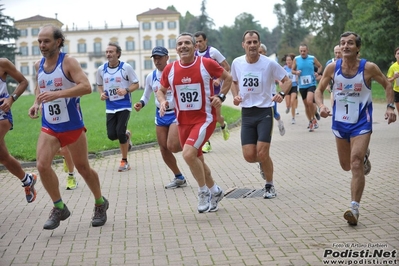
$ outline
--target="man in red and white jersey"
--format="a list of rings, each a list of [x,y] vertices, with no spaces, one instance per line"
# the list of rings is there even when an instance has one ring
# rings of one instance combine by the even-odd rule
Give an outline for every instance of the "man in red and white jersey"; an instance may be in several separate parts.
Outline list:
[[[232,79],[230,74],[214,60],[207,58],[195,56],[195,40],[193,34],[184,32],[180,34],[176,42],[176,49],[180,59],[169,64],[165,67],[160,81],[161,86],[157,93],[157,97],[160,104],[160,116],[164,115],[165,111],[169,109],[169,104],[166,98],[166,94],[169,87],[173,89],[173,95],[175,102],[175,109],[178,126],[179,135],[183,156],[199,186],[198,193],[199,202],[198,207],[198,213],[218,210],[218,203],[224,196],[223,190],[215,183],[211,175],[211,171],[204,161],[202,147],[212,134],[216,126],[216,108],[220,108],[226,97],[225,95],[229,90],[231,85]],[[213,77],[221,78],[224,81],[219,95],[214,94]]]

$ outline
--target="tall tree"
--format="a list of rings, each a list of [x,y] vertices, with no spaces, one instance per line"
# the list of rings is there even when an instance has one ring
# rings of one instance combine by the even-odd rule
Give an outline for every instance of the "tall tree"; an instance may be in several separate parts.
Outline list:
[[[0,57],[7,58],[14,63],[16,51],[16,46],[14,40],[16,40],[19,36],[19,31],[13,26],[14,20],[14,19],[10,17],[3,14],[4,9],[2,4],[0,4]]]
[[[333,49],[336,44],[338,44],[340,35],[344,32],[347,20],[351,20],[352,14],[348,7],[348,0],[303,0],[302,5],[303,15],[302,20],[308,27],[310,31],[314,33],[313,43],[315,47],[317,56],[320,62],[326,62],[333,54]]]
[[[214,25],[213,19],[211,19],[208,15],[206,11],[206,0],[202,0],[201,5],[201,14],[199,17],[199,21],[198,30],[206,32],[210,31],[208,30],[211,29],[212,29],[215,24]]]
[[[344,32],[346,23],[351,17],[351,13],[348,7],[348,0],[302,0],[303,19],[310,31],[314,33],[313,45],[318,55],[319,62],[325,62],[333,56],[333,52],[334,46],[338,44],[340,35]]]
[[[16,47],[15,41],[19,36],[19,30],[14,27],[14,19],[10,17],[3,14],[4,9],[2,4],[0,4],[0,58],[6,58],[15,63]],[[8,75],[6,81],[9,92],[13,91],[13,88],[11,88],[10,84],[16,84],[15,80]]]
[[[399,28],[398,24],[399,12],[399,0],[349,0],[348,6],[352,11],[353,16],[351,20],[348,21],[346,29],[349,30],[354,31],[361,36],[362,40],[361,56],[376,63],[383,69],[387,69],[394,58],[393,56],[395,47],[399,46]]]
[[[308,28],[304,26],[302,19],[302,13],[300,10],[296,0],[283,0],[283,4],[274,4],[274,12],[277,17],[281,33],[281,37],[279,38],[278,49],[281,58],[284,54],[293,53],[297,53],[299,45],[309,33]]]

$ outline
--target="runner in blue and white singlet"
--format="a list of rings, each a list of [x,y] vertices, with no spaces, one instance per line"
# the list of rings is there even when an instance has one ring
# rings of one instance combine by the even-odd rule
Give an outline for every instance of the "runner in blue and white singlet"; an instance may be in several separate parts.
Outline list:
[[[80,105],[80,97],[73,97],[69,98],[61,98],[48,102],[42,103],[41,111],[42,115],[42,127],[47,128],[58,133],[79,129],[85,126],[84,125]],[[60,53],[58,59],[56,67],[53,71],[48,73],[42,68],[45,61],[43,57],[39,65],[38,76],[38,86],[40,93],[52,91],[64,90],[75,86],[75,83],[67,78],[63,72],[62,65],[65,55],[65,53]]]
[[[345,134],[350,133],[350,136],[354,136],[367,133],[372,131],[372,112],[373,110],[371,98],[371,88],[367,86],[364,80],[364,71],[366,60],[364,59],[360,60],[358,71],[354,77],[347,77],[342,74],[341,69],[342,59],[338,59],[336,62],[334,74],[334,82],[333,91],[334,99],[333,112],[332,127],[334,134],[338,137],[342,137],[341,132]]]
[[[342,58],[328,64],[323,74],[315,93],[315,99],[317,104],[320,109],[320,116],[326,118],[331,115],[328,107],[323,104],[324,99],[323,93],[332,81],[334,83],[332,92],[334,99],[332,118],[332,129],[335,136],[338,157],[341,168],[345,171],[350,171],[352,176],[351,185],[351,197],[350,208],[345,211],[343,216],[349,225],[355,226],[358,224],[359,216],[360,203],[364,190],[366,182],[365,176],[369,174],[371,170],[371,164],[369,159],[370,153],[369,145],[372,132],[372,112],[373,110],[371,88],[374,81],[379,83],[385,90],[388,104],[385,114],[385,118],[389,124],[396,121],[395,107],[393,103],[394,97],[392,85],[376,64],[359,58],[361,43],[361,39],[359,35],[353,32],[344,32],[340,37],[340,49],[342,54]]]

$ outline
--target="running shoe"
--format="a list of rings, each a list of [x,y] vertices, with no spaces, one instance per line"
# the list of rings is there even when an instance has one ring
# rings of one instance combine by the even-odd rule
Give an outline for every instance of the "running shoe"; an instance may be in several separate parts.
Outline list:
[[[32,173],[30,173],[31,181],[30,185],[23,185],[25,191],[26,199],[28,203],[32,203],[36,198],[37,193],[34,187],[37,181],[37,175]]]
[[[296,124],[295,118],[292,118],[291,123],[292,124]]]
[[[230,135],[227,123],[226,122],[224,123],[225,125],[224,129],[222,129],[222,132],[224,140],[227,141],[229,139]]]
[[[118,169],[118,172],[123,172],[127,171],[131,169],[130,165],[125,161],[123,160],[121,160],[120,165]]]
[[[94,212],[92,220],[92,225],[93,227],[102,226],[106,223],[107,219],[107,216],[106,211],[108,210],[109,206],[109,202],[104,196],[104,202],[103,204],[98,206],[96,205],[94,209]]]
[[[358,222],[359,216],[359,211],[352,208],[348,210],[344,213],[344,219],[348,221],[346,222],[350,225],[356,226]]]
[[[320,120],[320,115],[318,111],[316,111],[315,116],[317,120]]]
[[[274,187],[274,185],[266,184],[265,187],[265,191],[263,197],[263,198],[268,199],[275,198],[277,195],[277,193]]]
[[[209,211],[212,212],[216,212],[218,209],[218,204],[224,197],[224,193],[222,189],[220,187],[218,193],[212,193],[211,200],[211,207]]]
[[[314,130],[314,125],[312,121],[310,121],[308,126],[309,132],[313,132]]]
[[[212,150],[211,145],[209,141],[208,141],[203,145],[202,150],[203,153],[207,153],[211,151]]]
[[[67,179],[67,183],[66,190],[73,190],[77,188],[78,184],[74,175],[68,175]]]
[[[50,230],[56,229],[60,224],[60,221],[64,221],[65,220],[70,216],[70,212],[66,205],[64,203],[64,209],[60,209],[55,207],[51,210],[49,218],[45,223],[43,227],[43,229]]]
[[[129,152],[131,150],[133,145],[131,139],[131,132],[128,130],[126,130],[126,135],[128,139],[129,146],[128,148]]]
[[[283,121],[281,120],[282,119],[278,120],[278,126],[280,135],[283,136],[285,135],[285,130]]]
[[[187,182],[185,178],[183,179],[175,178],[175,179],[170,182],[170,183],[165,186],[165,189],[172,189],[181,187],[185,187],[187,186]]]
[[[198,193],[198,212],[200,213],[207,212],[210,210],[211,206],[211,193],[208,188],[208,190],[206,191],[202,191]]]
[[[65,173],[68,173],[69,170],[67,166],[65,158],[63,156],[63,169]]]

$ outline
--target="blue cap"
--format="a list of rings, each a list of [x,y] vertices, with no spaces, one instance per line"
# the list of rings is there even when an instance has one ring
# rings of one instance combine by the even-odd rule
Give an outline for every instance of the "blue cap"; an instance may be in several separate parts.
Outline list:
[[[156,46],[158,47],[153,48],[152,52],[152,56],[150,57],[157,56],[155,55],[159,56],[163,56],[168,55],[168,50],[165,48],[161,46]]]

